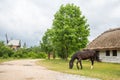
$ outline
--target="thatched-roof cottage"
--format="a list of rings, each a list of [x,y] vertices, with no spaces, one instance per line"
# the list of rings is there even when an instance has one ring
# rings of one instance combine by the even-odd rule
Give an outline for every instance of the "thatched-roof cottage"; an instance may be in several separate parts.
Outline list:
[[[95,39],[90,43],[88,45],[86,48],[89,49],[93,49],[97,51],[101,60],[104,62],[111,62],[120,63],[120,28],[115,28],[117,29],[111,29],[103,33]]]

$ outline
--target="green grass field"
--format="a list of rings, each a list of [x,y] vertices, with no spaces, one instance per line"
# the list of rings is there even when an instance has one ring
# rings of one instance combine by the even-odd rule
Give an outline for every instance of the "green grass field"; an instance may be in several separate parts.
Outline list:
[[[53,60],[41,60],[36,64],[38,64],[47,68],[51,70],[59,71],[65,73],[76,74],[80,75],[87,76],[95,78],[99,78],[103,80],[120,80],[120,64],[110,63],[106,63],[100,62],[102,63],[95,62],[94,67],[93,69],[90,69],[91,63],[88,61],[82,61],[83,65],[83,69],[77,70],[75,62],[74,63],[74,67],[73,69],[69,69],[69,61],[65,61],[60,59],[57,59]]]
[[[9,60],[6,59],[0,59],[0,63],[1,63]]]
[[[11,58],[4,59],[0,58],[0,63],[1,63],[8,61],[15,60],[17,59]]]

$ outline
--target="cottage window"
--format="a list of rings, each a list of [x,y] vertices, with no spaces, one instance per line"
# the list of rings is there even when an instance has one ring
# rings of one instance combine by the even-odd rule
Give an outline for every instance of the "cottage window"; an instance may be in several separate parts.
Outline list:
[[[106,56],[110,56],[110,51],[108,49],[106,52]]]
[[[96,51],[96,52],[99,57],[99,52],[101,51]]]
[[[112,54],[113,56],[117,56],[117,50],[113,50],[112,52],[114,53]]]

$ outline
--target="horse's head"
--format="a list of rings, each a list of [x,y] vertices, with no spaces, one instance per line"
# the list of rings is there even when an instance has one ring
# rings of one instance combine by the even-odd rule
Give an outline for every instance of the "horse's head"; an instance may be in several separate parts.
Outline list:
[[[69,69],[72,69],[74,64],[74,60],[77,59],[77,54],[79,53],[74,53],[76,54],[73,54],[70,61],[69,62]]]
[[[72,69],[73,67],[73,63],[70,59],[69,65],[69,69]]]

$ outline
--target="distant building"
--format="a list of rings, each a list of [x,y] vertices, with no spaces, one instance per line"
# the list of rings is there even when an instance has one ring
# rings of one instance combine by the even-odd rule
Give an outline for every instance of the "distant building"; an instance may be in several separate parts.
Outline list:
[[[15,50],[19,49],[21,46],[21,41],[19,40],[10,40],[10,42],[9,40],[7,44],[11,49]]]
[[[99,36],[90,43],[88,45],[86,48],[87,49],[93,49],[97,51],[101,60],[104,62],[111,62],[120,63],[120,28],[115,28],[117,29],[111,29],[107,31],[106,31]]]
[[[20,48],[21,46],[21,41],[19,40],[8,40],[7,33],[6,35],[6,39],[7,47],[8,45],[11,49],[16,50]]]

